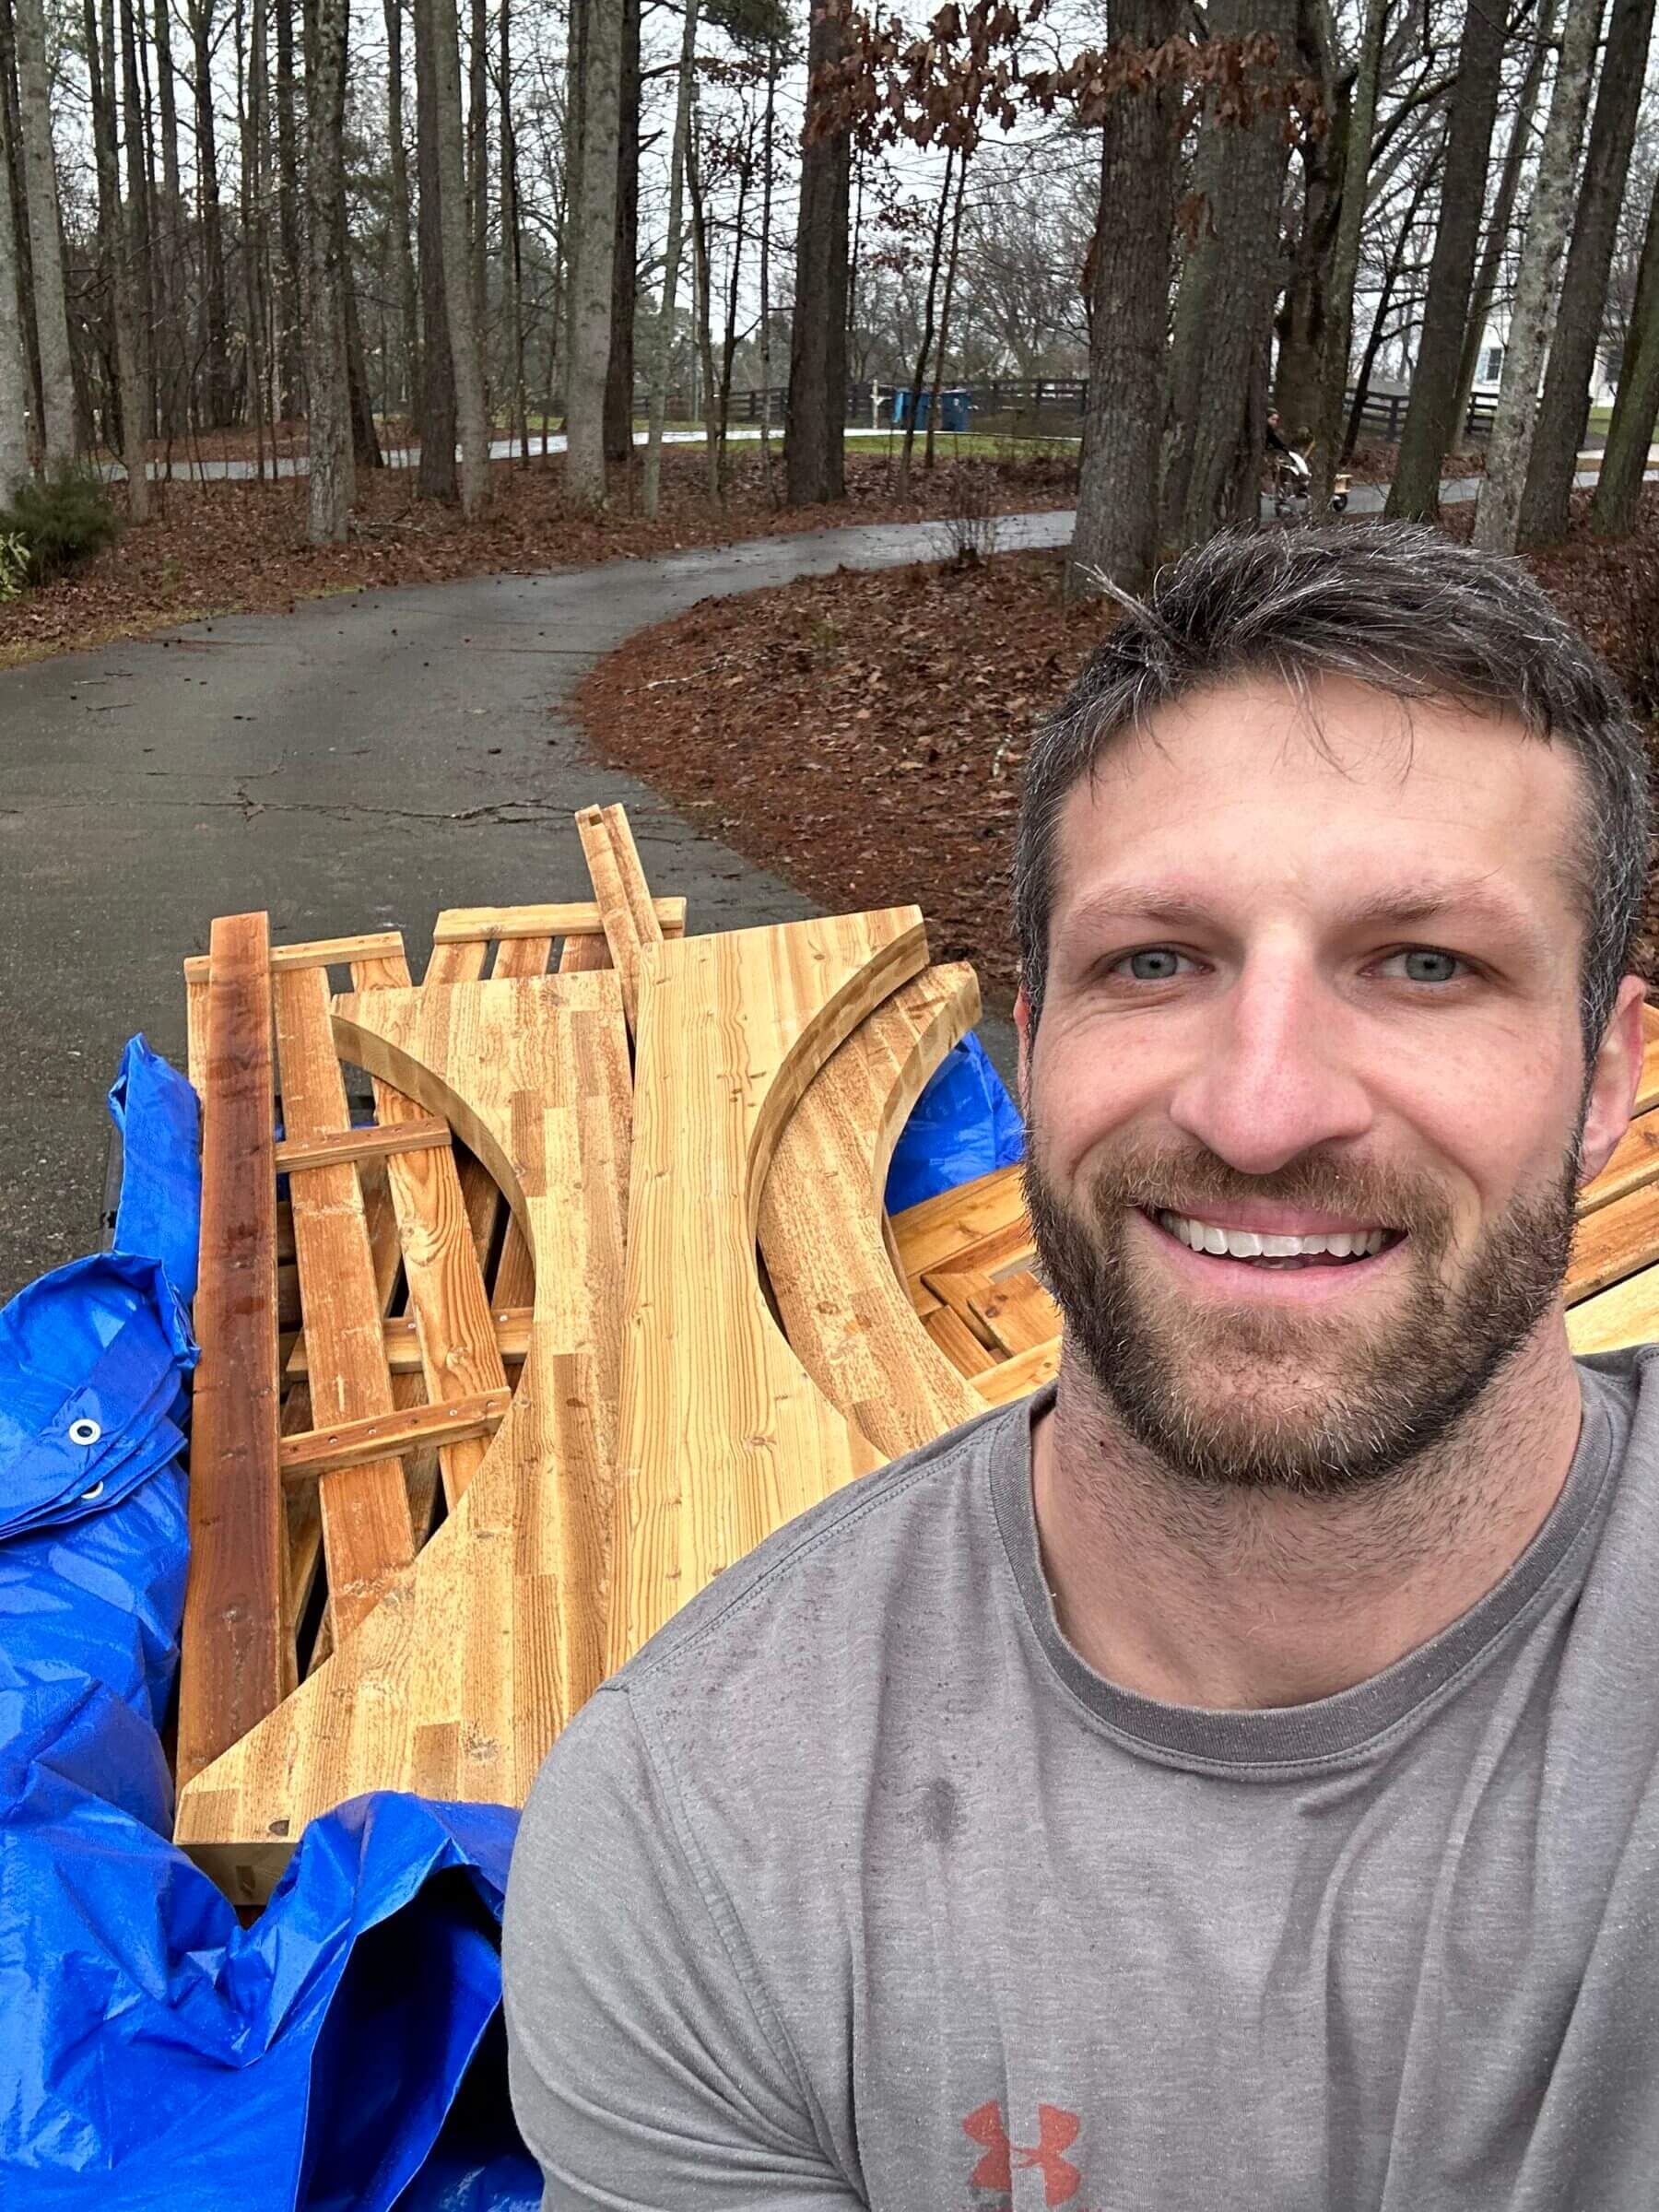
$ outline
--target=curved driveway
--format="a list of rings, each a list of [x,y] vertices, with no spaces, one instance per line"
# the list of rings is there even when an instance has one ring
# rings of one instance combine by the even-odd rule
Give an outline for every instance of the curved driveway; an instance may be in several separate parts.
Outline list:
[[[935,524],[834,529],[594,569],[473,579],[307,603],[289,615],[236,617],[0,673],[0,1296],[95,1243],[106,1147],[103,1093],[124,1039],[138,1029],[182,1066],[184,1042],[182,958],[204,948],[214,914],[266,907],[276,942],[400,925],[418,973],[439,909],[589,896],[571,812],[585,802],[627,804],[652,880],[690,899],[693,927],[731,927],[811,912],[799,893],[677,817],[636,780],[595,764],[561,706],[596,660],[627,637],[703,599],[835,570],[911,562],[942,550]],[[1065,544],[1073,518],[1055,512],[1004,520],[1003,547]]]

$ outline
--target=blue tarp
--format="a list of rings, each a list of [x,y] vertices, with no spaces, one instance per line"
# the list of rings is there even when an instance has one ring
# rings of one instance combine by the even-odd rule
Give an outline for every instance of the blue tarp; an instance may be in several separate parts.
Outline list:
[[[499,1926],[516,1815],[503,1807],[433,1804],[390,1793],[360,1799],[309,1825],[271,1904],[247,1929],[215,1885],[171,1844],[171,1784],[162,1745],[182,1619],[188,1533],[183,1461],[184,1382],[196,1359],[184,1301],[194,1289],[200,1196],[195,1100],[187,1083],[135,1038],[110,1096],[124,1163],[113,1251],[58,1268],[0,1309],[0,2201],[35,2211],[338,2212],[533,2212],[541,2183],[511,2123],[500,2011]],[[897,1208],[1018,1156],[1018,1120],[976,1040],[966,1040],[935,1076],[896,1151],[888,1199]]]

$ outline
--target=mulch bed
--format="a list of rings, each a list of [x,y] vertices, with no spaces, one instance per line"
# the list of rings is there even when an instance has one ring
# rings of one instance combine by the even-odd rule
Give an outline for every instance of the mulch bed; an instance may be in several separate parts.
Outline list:
[[[993,1006],[1005,1006],[1018,979],[1007,916],[1012,830],[1027,741],[1036,721],[1061,699],[1112,616],[1100,602],[1063,605],[1064,555],[1002,555],[978,566],[838,573],[733,599],[711,600],[629,641],[596,667],[576,699],[591,744],[606,761],[640,775],[692,820],[835,912],[916,901],[926,914],[934,959],[972,960]],[[1590,536],[1580,494],[1571,535],[1530,562],[1557,602],[1608,659],[1644,717],[1659,716],[1659,495],[1650,493],[1636,536],[1613,545]],[[1448,508],[1448,528],[1466,537],[1473,510]]]
[[[845,502],[794,510],[773,503],[757,444],[731,448],[725,500],[710,499],[701,446],[665,449],[659,517],[653,524],[639,512],[640,469],[616,468],[607,509],[595,515],[565,503],[562,455],[492,464],[492,508],[479,523],[465,524],[457,510],[416,499],[413,471],[363,472],[352,536],[345,546],[312,547],[306,541],[306,480],[156,484],[155,516],[72,573],[0,607],[0,665],[100,643],[222,613],[285,611],[300,599],[486,573],[525,571],[648,558],[682,547],[855,524],[942,519],[961,506],[965,495],[953,464],[915,472],[902,499],[885,456],[849,455]],[[971,465],[971,497],[980,498],[990,476],[990,502],[998,512],[1065,507],[1075,500],[1076,460],[1044,457]],[[782,499],[782,465],[774,453],[771,488]]]

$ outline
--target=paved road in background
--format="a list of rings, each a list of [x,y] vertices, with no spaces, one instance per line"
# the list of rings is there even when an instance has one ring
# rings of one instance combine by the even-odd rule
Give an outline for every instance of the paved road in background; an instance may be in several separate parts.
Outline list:
[[[585,802],[626,803],[653,882],[688,897],[694,928],[739,926],[814,911],[793,887],[746,862],[630,777],[596,766],[563,703],[596,660],[631,633],[697,602],[836,569],[901,564],[944,551],[935,524],[835,529],[538,576],[494,576],[312,602],[288,615],[236,617],[0,673],[0,1296],[95,1244],[107,1146],[103,1095],[124,1041],[136,1030],[182,1066],[184,1044],[182,958],[205,947],[215,913],[268,908],[276,942],[398,925],[418,974],[440,907],[588,897],[571,812]],[[1060,512],[1005,520],[1004,547],[1065,544],[1073,518]],[[1006,1067],[1012,1049],[1006,1024],[986,1024],[986,1044]]]

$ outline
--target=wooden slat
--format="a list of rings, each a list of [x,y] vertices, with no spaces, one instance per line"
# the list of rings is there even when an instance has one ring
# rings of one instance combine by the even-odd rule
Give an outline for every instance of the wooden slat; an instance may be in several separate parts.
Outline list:
[[[1053,1300],[1033,1275],[1022,1271],[995,1282],[989,1295],[975,1302],[975,1316],[1003,1355],[1024,1354],[1053,1342],[1061,1331],[1061,1316]]]
[[[1659,1260],[1659,1185],[1651,1183],[1582,1218],[1574,1238],[1566,1287],[1566,1300],[1570,1307]]]
[[[616,1418],[623,1232],[619,1179],[628,1150],[631,1080],[617,977],[595,973],[410,992],[375,991],[336,1003],[336,1026],[351,1059],[448,1121],[528,1213],[537,1258],[535,1307],[523,1378],[477,1475],[388,1599],[267,1719],[181,1794],[177,1840],[237,1898],[263,1898],[312,1817],[370,1788],[417,1790],[443,1798],[521,1804],[557,1732],[599,1679]]]
[[[557,939],[600,935],[604,931],[599,908],[593,900],[499,908],[448,909],[439,914],[433,932],[434,948],[447,944],[485,944],[519,937],[545,936]],[[684,935],[687,902],[683,896],[658,898],[653,902],[664,936]]]
[[[995,1358],[1005,1351],[982,1317],[982,1307],[995,1296],[995,1286],[992,1278],[982,1271],[962,1268],[935,1268],[923,1277],[925,1287],[934,1291],[970,1334],[977,1337]]]
[[[401,1374],[418,1374],[421,1371],[421,1348],[415,1317],[412,1313],[389,1319],[383,1325],[383,1345],[388,1366],[394,1379]],[[498,1350],[505,1368],[523,1363],[527,1349],[531,1315],[528,1305],[492,1312],[491,1320]],[[282,1370],[288,1383],[302,1382],[308,1371],[308,1354],[302,1333],[294,1344]]]
[[[194,1321],[202,1353],[194,1380],[189,1486],[190,1555],[181,1665],[178,1769],[181,1781],[194,1775],[278,1705],[294,1681],[292,1650],[288,1639],[286,1524],[277,1473],[279,1400],[276,1303],[275,1128],[267,918],[263,913],[218,919],[213,925],[202,1077],[205,1095],[200,1279]]]
[[[1578,1209],[1582,1217],[1659,1178],[1659,1112],[1648,1112],[1635,1117],[1603,1171],[1579,1194]]]
[[[927,1079],[979,1015],[979,985],[971,967],[931,968],[878,1006],[825,1064],[785,1124],[760,1196],[759,1243],[790,1347],[820,1390],[882,1456],[894,1456],[929,1441],[980,1410],[961,1377],[923,1329],[890,1258],[883,1234],[882,1194],[894,1144]]]
[[[994,1171],[892,1216],[892,1227],[907,1275],[919,1277],[934,1266],[951,1266],[963,1248],[996,1231],[1025,1221],[1020,1167],[1017,1165]]]
[[[534,1263],[524,1224],[510,1212],[491,1288],[492,1302],[499,1309],[533,1305],[535,1294]],[[552,939],[539,936],[504,940],[499,947],[494,975],[500,980],[515,980],[545,974],[551,954]]]
[[[417,1322],[426,1396],[432,1407],[502,1391],[506,1381],[456,1162],[447,1147],[441,1151],[391,1155],[384,1164],[400,1241],[410,1310]],[[440,1445],[439,1461],[445,1500],[452,1511],[477,1472],[487,1449],[481,1431],[465,1437],[452,1436]],[[418,1125],[427,1118],[421,1107],[378,1075],[371,1077],[377,1119],[389,1130]],[[354,962],[351,974],[359,994],[380,989],[407,992],[409,972],[402,958]]]
[[[1566,1317],[1570,1347],[1576,1356],[1612,1351],[1659,1339],[1659,1266],[1648,1266],[1613,1287],[1573,1306]]]
[[[480,1268],[487,1271],[490,1265],[503,1198],[487,1167],[469,1157],[461,1167],[462,1195]],[[483,937],[435,941],[424,979],[427,986],[474,982],[482,979],[491,939]]]
[[[284,1481],[312,1480],[333,1470],[364,1465],[419,1446],[443,1446],[489,1437],[504,1419],[512,1395],[504,1386],[499,1391],[438,1404],[428,1404],[282,1438],[278,1451]]]
[[[287,1138],[276,1146],[276,1158],[278,1173],[336,1163],[359,1163],[385,1158],[388,1154],[449,1147],[452,1134],[447,1124],[434,1117],[417,1115],[394,1126],[359,1125],[306,1141]]]
[[[609,969],[612,965],[608,946],[602,935],[567,937],[562,943],[558,966],[560,973],[587,972]]]
[[[869,1445],[812,1383],[771,1320],[759,1284],[753,1241],[766,1174],[785,1121],[820,1066],[872,1008],[925,965],[925,935],[914,908],[684,939],[642,947],[629,1212],[618,1559],[608,1641],[609,1665],[618,1666],[712,1576],[790,1517],[873,1464]],[[686,1442],[697,1439],[696,1480],[689,1479]]]
[[[271,948],[270,969],[273,975],[295,972],[311,968],[345,967],[359,959],[401,955],[403,948],[401,932],[388,931],[314,941]],[[183,962],[186,983],[208,979],[210,955],[191,957]]]
[[[964,1376],[972,1379],[998,1364],[997,1356],[958,1312],[947,1305],[942,1305],[922,1318],[923,1325],[933,1341]]]
[[[665,934],[659,922],[626,810],[621,805],[611,805],[601,811],[637,939],[641,944],[662,941]]]
[[[382,1347],[383,1311],[358,1170],[353,1165],[329,1165],[297,1171],[289,1181],[303,1310],[310,1350],[310,1387],[315,1420],[326,1426],[394,1412],[393,1392]],[[404,1468],[394,1457],[329,1474],[321,1488],[321,1512],[334,1635],[344,1642],[412,1560],[416,1547]],[[279,974],[274,982],[285,1128],[300,1141],[343,1126],[347,1119],[345,1090],[330,1025],[328,983],[323,968],[310,965]]]
[[[984,1406],[1006,1405],[1029,1394],[1054,1378],[1059,1369],[1062,1342],[1058,1335],[973,1376],[971,1387]]]
[[[187,1069],[188,1078],[200,1101],[205,1099],[207,1052],[208,980],[206,971],[197,978],[186,978]]]
[[[1645,1041],[1642,1068],[1633,1111],[1641,1115],[1659,1103],[1659,1009],[1645,1005],[1642,1009],[1642,1026]]]
[[[637,1035],[640,958],[643,944],[662,940],[642,933],[639,920],[640,898],[631,894],[625,874],[624,859],[614,840],[610,824],[603,809],[594,806],[580,810],[575,818],[611,959],[620,980],[625,1015],[630,1033]]]

